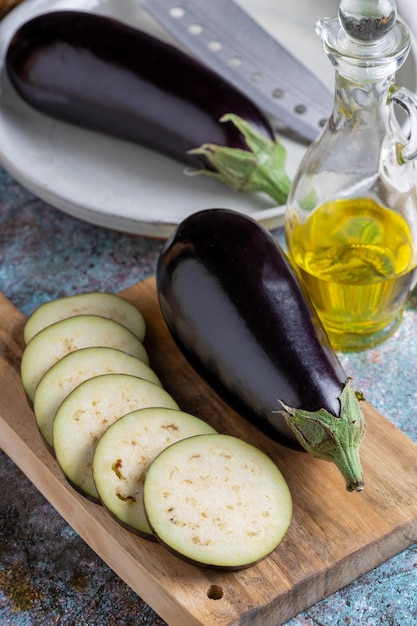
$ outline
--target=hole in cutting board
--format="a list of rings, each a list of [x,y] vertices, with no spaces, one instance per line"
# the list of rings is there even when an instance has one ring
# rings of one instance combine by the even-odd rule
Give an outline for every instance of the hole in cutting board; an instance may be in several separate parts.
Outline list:
[[[212,600],[219,600],[223,598],[224,593],[222,587],[218,585],[213,584],[208,588],[207,593],[207,597]]]

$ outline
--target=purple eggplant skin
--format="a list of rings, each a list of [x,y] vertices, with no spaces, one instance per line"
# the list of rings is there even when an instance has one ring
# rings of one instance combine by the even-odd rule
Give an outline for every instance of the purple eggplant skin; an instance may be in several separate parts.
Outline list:
[[[208,209],[193,214],[182,222],[166,243],[158,260],[156,278],[160,307],[168,327],[178,346],[195,369],[230,406],[273,439],[288,447],[302,449],[286,422],[280,401],[288,406],[313,411],[324,408],[337,418],[340,410],[339,397],[347,377],[314,310],[309,303],[285,255],[272,235],[250,217],[228,209]]]
[[[192,167],[213,169],[203,155],[189,155],[188,151],[207,142],[245,150],[247,146],[241,133],[232,123],[219,121],[224,114],[233,113],[250,123],[254,128],[269,139],[274,140],[274,132],[269,121],[259,109],[241,93],[209,69],[178,49],[144,32],[106,16],[79,11],[64,10],[40,15],[23,24],[15,33],[8,47],[5,63],[10,81],[20,96],[30,105],[43,113],[55,118],[152,148]]]

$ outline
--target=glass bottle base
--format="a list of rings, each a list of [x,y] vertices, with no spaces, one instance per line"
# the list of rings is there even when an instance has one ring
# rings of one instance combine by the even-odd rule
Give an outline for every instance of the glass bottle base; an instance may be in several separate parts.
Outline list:
[[[364,332],[342,332],[326,329],[329,339],[334,350],[344,352],[365,350],[373,347],[383,342],[391,336],[398,328],[402,319],[402,311],[400,311],[391,321],[387,326],[377,331],[373,331],[368,333]]]

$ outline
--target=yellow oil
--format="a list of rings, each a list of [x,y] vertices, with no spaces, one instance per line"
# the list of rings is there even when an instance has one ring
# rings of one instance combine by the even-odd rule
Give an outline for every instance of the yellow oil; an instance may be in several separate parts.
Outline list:
[[[324,204],[312,212],[305,222],[301,222],[296,214],[289,212],[286,224],[287,247],[290,258],[325,327],[334,348],[342,350],[364,349],[378,343],[394,332],[400,321],[403,307],[412,286],[416,261],[412,236],[408,224],[401,215],[380,205],[371,198],[342,199]]]

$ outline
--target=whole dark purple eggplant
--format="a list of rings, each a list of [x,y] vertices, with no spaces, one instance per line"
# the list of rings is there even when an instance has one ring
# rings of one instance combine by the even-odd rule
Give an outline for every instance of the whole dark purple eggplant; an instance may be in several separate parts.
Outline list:
[[[207,168],[216,172],[220,170],[220,162],[215,162],[211,149],[198,150],[202,145],[217,146],[241,150],[251,154],[247,139],[232,119],[219,121],[229,114],[250,125],[250,130],[266,140],[266,149],[277,154],[272,170],[283,170],[282,146],[277,142],[269,120],[249,99],[209,69],[178,49],[144,32],[108,17],[79,11],[58,11],[40,15],[23,24],[13,36],[6,53],[6,66],[11,83],[24,100],[38,110],[55,118],[150,147],[196,168]],[[277,192],[277,201],[284,201],[289,189],[289,180],[283,175],[284,189],[280,191],[281,180],[273,183],[268,193]],[[235,188],[243,187],[241,170],[235,182],[221,180]]]
[[[285,255],[272,235],[251,218],[236,212],[223,209],[210,209],[193,214],[182,222],[167,242],[158,260],[157,273],[157,287],[162,313],[177,344],[192,365],[232,407],[274,439],[287,446],[303,448],[315,456],[335,462],[344,475],[348,490],[359,490],[364,486],[358,450],[365,431],[365,424],[360,405],[361,395],[352,390],[351,383],[330,345],[326,334],[315,312],[303,292],[299,282]]]

